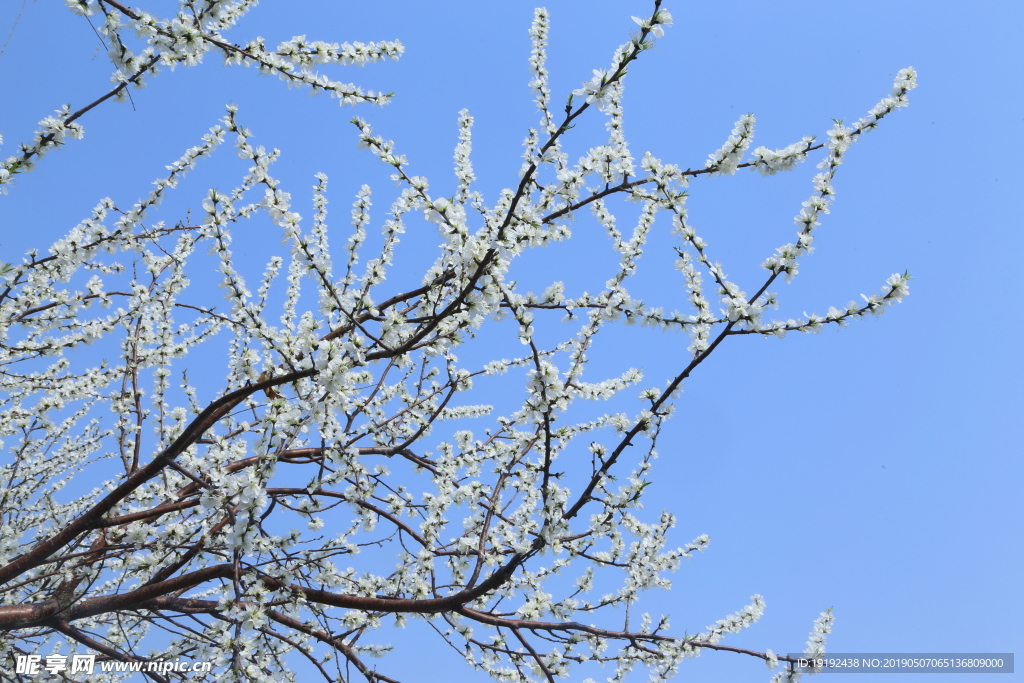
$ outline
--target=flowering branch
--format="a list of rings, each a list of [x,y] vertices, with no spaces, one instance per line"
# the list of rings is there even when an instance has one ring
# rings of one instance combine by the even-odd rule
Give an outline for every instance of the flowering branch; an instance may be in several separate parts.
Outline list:
[[[356,192],[340,266],[333,260],[326,176],[317,174],[309,229],[271,169],[280,152],[256,146],[234,107],[130,209],[105,199],[64,238],[0,272],[0,434],[9,452],[0,469],[0,649],[25,654],[61,644],[128,661],[144,641],[159,642],[166,656],[208,658],[239,680],[282,680],[301,661],[329,680],[344,680],[340,661],[370,681],[394,681],[365,663],[391,647],[366,641],[388,623],[420,619],[475,666],[499,678],[554,680],[589,662],[615,662],[617,681],[638,663],[662,680],[707,648],[758,657],[793,681],[797,660],[720,643],[762,617],[762,597],[696,635],[672,635],[667,616],[634,615],[648,591],[672,586],[667,574],[709,546],[707,535],[671,548],[672,512],[650,518],[641,510],[664,425],[686,380],[732,336],[816,331],[880,312],[908,294],[909,273],[892,275],[880,292],[828,313],[765,323],[762,313],[783,299],[771,287],[794,278],[835,195],[834,180],[853,142],[905,102],[917,74],[902,69],[889,96],[850,128],[837,121],[820,144],[811,135],[782,148],[753,147],[756,119],[745,114],[701,168],[683,170],[648,153],[636,160],[627,143],[622,101],[627,71],[673,21],[657,0],[634,36],[567,99],[563,114],[552,109],[546,55],[549,16],[537,9],[531,29],[530,77],[540,122],[527,132],[520,175],[490,206],[474,187],[472,116],[459,111],[454,193],[437,192],[366,120],[355,118],[359,144],[387,166],[400,189],[380,221],[368,184]],[[103,29],[120,76],[113,97],[159,65],[194,64],[209,50],[352,102],[384,100],[314,75],[312,63],[359,63],[399,56],[400,44],[338,46],[296,38],[271,52],[259,40],[235,46],[220,35],[252,6],[247,2],[184,3],[175,19],[161,20],[112,0],[73,0],[73,9],[87,15],[104,11]],[[797,239],[766,258],[760,286],[749,296],[734,283],[686,212],[690,182],[755,169],[762,175],[794,170],[818,149],[824,151],[810,196],[796,215]],[[569,295],[560,280],[538,293],[524,291],[517,280],[519,258],[530,249],[572,239],[571,221],[587,209],[607,235],[617,261],[599,292]],[[594,381],[591,359],[617,321],[689,334],[689,353],[659,386],[643,388],[639,369]],[[234,191],[207,191],[195,219],[148,224],[165,194],[230,136],[248,168]],[[669,216],[686,304],[669,312],[630,290],[659,214]],[[394,264],[426,246],[406,229],[420,219],[437,230],[441,245],[419,282],[388,289]],[[273,255],[253,274],[258,244],[234,245],[242,224],[259,216],[280,231],[288,255]],[[607,138],[572,163],[562,145],[582,115],[604,115]],[[17,172],[78,124],[68,107],[6,171]],[[487,327],[522,343],[519,357],[468,362],[460,347],[493,352]],[[616,407],[635,389],[642,408],[600,413],[580,407],[597,400]],[[807,650],[819,655],[833,623],[830,611],[816,623]],[[523,393],[521,405],[499,416],[489,398]],[[615,215],[620,198],[638,204],[631,231]],[[147,41],[141,53],[128,50],[120,36],[127,25]],[[221,288],[228,305],[220,308],[207,301],[211,287]],[[208,369],[225,357],[227,375],[215,378]],[[185,272],[205,275],[196,286]]]

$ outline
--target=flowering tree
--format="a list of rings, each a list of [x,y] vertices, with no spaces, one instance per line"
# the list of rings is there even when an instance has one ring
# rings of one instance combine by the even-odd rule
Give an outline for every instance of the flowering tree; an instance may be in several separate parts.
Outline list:
[[[916,73],[900,70],[891,93],[852,126],[834,123],[823,143],[810,136],[781,149],[751,148],[755,119],[742,116],[724,145],[696,170],[630,154],[623,132],[622,95],[626,71],[673,22],[657,0],[633,37],[614,51],[611,63],[556,106],[547,85],[547,12],[535,11],[529,65],[540,123],[529,130],[518,180],[489,204],[473,187],[472,116],[460,111],[454,191],[445,196],[408,170],[405,157],[361,117],[352,120],[358,145],[387,165],[399,187],[369,259],[371,190],[365,184],[355,198],[348,238],[340,249],[329,246],[325,175],[319,175],[308,230],[270,169],[279,152],[253,146],[235,107],[131,209],[102,199],[89,216],[49,249],[4,266],[0,295],[1,435],[5,449],[0,471],[0,645],[5,659],[93,654],[101,661],[144,662],[155,657],[211,661],[218,680],[293,680],[305,666],[329,680],[395,681],[366,658],[386,654],[392,626],[419,619],[475,666],[500,680],[552,680],[590,662],[611,663],[619,681],[639,663],[661,678],[704,649],[728,650],[764,659],[782,682],[800,676],[791,658],[722,645],[723,636],[752,624],[763,612],[762,598],[697,634],[673,634],[664,615],[630,620],[630,609],[649,588],[669,588],[668,572],[709,543],[704,535],[679,548],[668,546],[673,514],[646,518],[638,509],[650,477],[660,431],[685,380],[727,340],[737,336],[814,332],[881,311],[907,294],[908,274],[891,276],[879,293],[820,315],[769,321],[763,311],[778,304],[776,281],[793,279],[834,194],[833,180],[851,145],[906,100]],[[254,2],[185,2],[171,21],[108,0],[68,0],[72,10],[95,18],[115,66],[113,90],[77,112],[68,107],[43,120],[35,139],[1,164],[0,186],[5,191],[49,151],[84,132],[79,119],[104,99],[124,97],[162,66],[193,65],[209,51],[351,103],[386,103],[387,96],[330,80],[311,69],[316,64],[362,64],[402,54],[401,43],[335,45],[296,38],[270,51],[259,38],[241,46],[223,35]],[[812,193],[796,216],[797,238],[765,259],[763,281],[752,295],[738,289],[686,216],[690,179],[753,169],[765,176],[796,168],[816,151],[820,159]],[[619,264],[599,294],[570,293],[557,281],[541,294],[523,292],[515,280],[517,259],[530,249],[572,238],[571,220],[588,210],[610,237]],[[644,388],[640,371],[594,380],[585,371],[599,335],[622,321],[690,335],[689,352],[668,380]],[[208,191],[198,220],[188,213],[172,225],[150,220],[165,193],[228,138],[250,169],[233,192]],[[677,277],[688,292],[689,311],[666,311],[631,296],[629,287],[657,214],[666,214],[677,243]],[[389,278],[403,234],[418,214],[433,224],[442,242],[416,287],[395,290]],[[262,213],[278,227],[290,251],[269,261],[253,295],[245,261],[231,247]],[[604,115],[608,138],[573,164],[562,145],[579,117]],[[455,356],[480,346],[486,328],[518,336],[521,355],[474,365]],[[210,253],[230,307],[221,311],[185,276]],[[580,419],[580,404],[639,393],[643,409]],[[526,396],[518,410],[495,417],[494,390],[512,383]],[[639,217],[630,234],[620,231],[613,203],[619,197],[639,205]],[[806,653],[821,654],[833,618],[827,610],[814,625]],[[209,372],[227,355],[227,376],[214,384]],[[176,672],[148,671],[151,680],[171,680]]]

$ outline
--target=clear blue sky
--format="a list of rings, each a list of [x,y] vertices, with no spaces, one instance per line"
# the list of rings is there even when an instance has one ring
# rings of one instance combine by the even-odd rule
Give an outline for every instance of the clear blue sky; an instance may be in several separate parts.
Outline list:
[[[665,506],[677,513],[679,545],[705,532],[713,539],[707,552],[684,565],[655,607],[672,614],[674,632],[697,632],[762,593],[769,607],[760,623],[724,643],[779,652],[802,650],[813,620],[824,607],[836,608],[832,652],[1024,652],[1022,519],[1022,317],[1007,310],[1022,291],[1021,149],[1024,5],[1018,2],[866,2],[666,2],[677,24],[631,69],[626,88],[626,133],[636,154],[646,150],[683,167],[700,167],[744,112],[758,115],[758,144],[780,148],[807,134],[824,135],[834,117],[854,121],[886,94],[898,69],[913,65],[920,77],[910,102],[854,146],[836,179],[837,198],[793,284],[779,287],[782,317],[826,309],[878,289],[888,275],[910,269],[912,295],[880,319],[861,320],[848,329],[779,340],[733,339],[688,384],[666,433],[646,506],[652,515]],[[399,2],[380,5],[346,2],[264,3],[228,35],[238,43],[262,34],[271,45],[297,34],[333,41],[401,39],[408,50],[400,62],[333,71],[333,77],[398,95],[387,108],[339,108],[336,101],[287,90],[282,82],[210,60],[201,67],[162,73],[129,104],[108,103],[83,118],[87,137],[55,152],[0,200],[0,260],[17,261],[27,247],[44,248],[80,221],[103,195],[128,205],[234,103],[258,142],[285,152],[276,168],[306,216],[313,173],[328,172],[338,222],[361,182],[373,182],[382,209],[390,200],[391,182],[356,145],[351,115],[367,117],[438,189],[450,182],[458,110],[467,107],[476,119],[474,161],[487,199],[518,181],[520,142],[536,119],[526,84],[532,2]],[[89,25],[56,2],[0,1],[0,129],[5,157],[33,132],[35,123],[65,102],[79,107],[107,90],[110,69]],[[751,172],[691,184],[690,215],[739,284],[752,291],[760,261],[795,233],[792,217],[810,192],[813,161],[794,174],[764,179]],[[629,16],[650,11],[644,0],[547,2],[552,24],[549,65],[555,102],[609,62],[612,51],[635,27]],[[648,385],[659,384],[676,368],[687,341],[631,328],[595,356],[595,375],[641,366]],[[420,683],[472,679],[454,653],[409,649],[381,665],[383,672]],[[682,681],[768,680],[770,674],[757,659],[711,652],[684,667]],[[565,248],[533,257],[523,281],[585,283],[593,264]],[[648,249],[644,285],[662,303],[686,299],[671,269],[670,240],[661,238]],[[206,167],[172,201],[197,207],[205,186],[234,187],[238,161],[226,144],[217,162]],[[595,135],[569,145],[574,155],[605,138]],[[904,680],[884,675],[848,676],[842,682]],[[1021,672],[992,681],[1024,680]],[[977,678],[948,674],[949,683]]]

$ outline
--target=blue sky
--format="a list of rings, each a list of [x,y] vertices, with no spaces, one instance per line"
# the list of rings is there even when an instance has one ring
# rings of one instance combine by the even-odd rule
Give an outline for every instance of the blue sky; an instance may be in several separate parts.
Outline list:
[[[835,652],[1013,652],[1024,641],[1022,567],[1021,317],[1008,310],[1022,289],[1021,145],[1024,5],[1014,2],[668,3],[676,24],[630,71],[626,86],[626,134],[636,155],[646,150],[680,167],[701,167],[744,112],[758,116],[756,145],[780,148],[806,135],[824,136],[834,117],[854,122],[887,93],[898,69],[913,65],[920,76],[910,102],[854,146],[836,178],[837,198],[793,284],[779,287],[782,318],[825,309],[877,290],[893,272],[911,271],[911,296],[880,319],[861,320],[847,329],[775,340],[732,338],[689,382],[661,444],[647,509],[675,511],[679,545],[707,532],[712,546],[678,571],[672,592],[656,596],[656,607],[673,615],[673,630],[696,632],[762,593],[769,607],[758,625],[724,642],[739,647],[800,652],[817,613],[832,605],[837,620],[828,648]],[[374,7],[350,2],[263,3],[228,36],[239,43],[262,34],[270,45],[300,33],[322,40],[402,40],[407,50],[401,61],[331,72],[336,78],[397,95],[387,108],[345,108],[212,58],[201,67],[162,73],[127,104],[106,103],[83,119],[87,136],[55,152],[0,200],[0,260],[17,261],[26,248],[44,248],[80,221],[101,196],[129,204],[234,104],[258,143],[284,150],[276,170],[306,213],[314,172],[327,172],[339,218],[361,183],[371,183],[386,206],[393,184],[369,156],[356,150],[351,115],[364,116],[439,188],[450,182],[458,110],[467,107],[475,118],[474,164],[487,199],[517,182],[522,139],[536,118],[526,82],[532,2],[400,2]],[[0,2],[1,154],[10,155],[41,119],[66,101],[78,107],[106,91],[110,69],[88,24],[56,3]],[[809,194],[814,161],[795,172],[765,179],[751,172],[691,184],[690,216],[739,285],[752,292],[763,259],[795,233],[792,217]],[[652,3],[633,0],[547,2],[552,24],[549,59],[555,103],[604,66]],[[641,366],[648,384],[662,384],[685,354],[685,338],[629,329],[594,354],[596,375]],[[594,287],[608,247],[582,241],[528,257],[521,280],[541,289],[553,279]],[[416,681],[472,680],[456,655],[413,647],[381,670]],[[673,271],[665,220],[639,275],[643,290],[668,305],[686,300]],[[762,663],[739,655],[708,653],[683,668],[685,681],[769,680]],[[168,204],[196,207],[207,186],[234,187],[240,166],[226,145]],[[597,116],[568,144],[573,156],[605,140]],[[950,683],[974,677],[948,674]],[[1020,672],[996,680],[1024,680]]]

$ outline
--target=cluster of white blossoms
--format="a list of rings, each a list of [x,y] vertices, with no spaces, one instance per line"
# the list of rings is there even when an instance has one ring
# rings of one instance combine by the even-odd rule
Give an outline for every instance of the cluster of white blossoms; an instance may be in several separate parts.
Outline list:
[[[148,77],[157,75],[161,66],[196,66],[211,51],[221,53],[225,64],[255,67],[262,73],[277,76],[290,87],[306,87],[312,92],[325,92],[345,105],[364,103],[387,104],[391,95],[362,89],[355,85],[334,80],[309,68],[318,65],[364,65],[387,59],[397,60],[404,53],[404,46],[398,41],[335,43],[307,41],[305,36],[297,36],[269,50],[261,36],[239,45],[223,35],[255,6],[254,0],[210,0],[197,7],[193,2],[182,0],[174,18],[161,18],[141,10],[133,10],[119,3],[94,0],[64,0],[70,10],[85,17],[101,16],[103,21],[95,28],[105,45],[114,70],[110,80],[115,86],[95,101],[75,111],[68,105],[41,121],[31,143],[21,143],[19,153],[0,162],[0,193],[6,193],[16,174],[28,171],[51,150],[65,144],[66,138],[81,139],[85,129],[78,120],[92,108],[110,98],[122,101],[129,96],[129,87],[142,88]],[[142,43],[133,47],[132,33]]]
[[[794,662],[790,661],[788,666],[773,676],[770,683],[796,683],[806,673],[812,674],[819,673],[822,669],[818,665],[825,654],[825,644],[828,634],[831,633],[834,620],[831,607],[820,614],[815,621],[804,651],[804,666],[796,666]],[[774,669],[779,665],[780,659],[773,651],[767,650],[766,663],[770,669]]]
[[[905,102],[916,75],[904,68],[891,93],[851,128],[836,122],[821,145],[809,136],[774,151],[753,145],[755,119],[747,114],[701,168],[684,170],[647,153],[637,160],[627,144],[623,97],[625,72],[673,22],[658,0],[634,37],[569,98],[564,113],[552,110],[546,54],[550,17],[537,9],[531,29],[530,83],[541,120],[527,132],[519,177],[490,204],[474,187],[472,115],[459,111],[453,192],[437,192],[425,177],[412,174],[405,154],[361,117],[353,119],[356,146],[377,157],[400,188],[381,219],[371,186],[360,184],[344,217],[348,238],[331,245],[326,176],[317,173],[310,220],[272,172],[280,151],[256,145],[234,107],[131,208],[105,199],[61,240],[5,269],[0,293],[0,436],[7,453],[0,467],[0,658],[14,651],[47,654],[69,641],[73,652],[97,651],[129,659],[147,642],[160,642],[161,655],[209,659],[223,676],[256,681],[296,680],[299,660],[341,680],[352,669],[370,680],[389,680],[364,661],[389,652],[371,632],[417,620],[497,680],[552,680],[595,662],[614,665],[613,681],[644,665],[659,681],[704,649],[733,650],[790,667],[775,680],[796,680],[789,658],[729,647],[722,640],[755,622],[765,609],[762,597],[696,635],[672,635],[667,616],[630,614],[648,604],[645,593],[671,587],[670,573],[710,544],[707,535],[673,548],[674,514],[646,515],[642,503],[658,454],[658,438],[686,379],[731,335],[812,332],[882,310],[907,295],[909,274],[894,275],[863,303],[769,323],[765,312],[784,303],[771,286],[794,277],[835,194],[833,181],[853,142]],[[400,44],[332,44],[296,38],[269,52],[260,39],[235,47],[221,36],[253,2],[187,3],[168,21],[106,0],[69,0],[73,11],[103,15],[102,33],[111,43],[120,91],[160,65],[193,64],[209,51],[353,102],[384,101],[308,71],[316,64],[360,64],[400,54]],[[691,181],[750,168],[766,175],[793,170],[822,148],[813,194],[796,214],[797,238],[764,261],[764,279],[751,295],[735,284],[686,214]],[[573,239],[572,219],[588,215],[609,238],[614,262],[598,292],[575,291],[557,276],[537,294],[519,283],[521,256],[533,248]],[[638,369],[594,378],[591,361],[617,322],[690,335],[689,352],[670,376],[651,384]],[[228,139],[247,167],[235,189],[206,191],[198,209],[172,225],[154,220],[164,195]],[[653,306],[631,290],[660,213],[669,217],[684,301]],[[68,108],[47,120],[36,141],[3,164],[2,182],[80,128]],[[562,145],[577,118],[596,109],[605,117],[607,136],[572,163]],[[250,230],[275,230],[288,249],[260,264]],[[438,246],[421,278],[399,271],[424,250],[425,231]],[[519,357],[480,361],[504,329]],[[807,653],[820,655],[833,620],[829,611],[816,622]],[[519,407],[499,411],[497,397],[522,394]],[[147,43],[133,52],[122,39],[126,27]],[[624,227],[621,201],[630,201],[634,223]],[[104,483],[81,494],[83,478]]]
[[[801,141],[793,143],[784,148],[776,150],[770,150],[764,146],[756,148],[753,153],[755,166],[762,175],[772,175],[778,172],[791,170],[798,164],[804,160],[808,151],[812,147],[815,140],[814,136],[806,136]]]
[[[730,175],[735,173],[754,137],[754,131],[755,117],[751,114],[746,114],[739,119],[730,136],[722,147],[711,154],[705,163],[705,167],[714,175]]]

